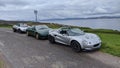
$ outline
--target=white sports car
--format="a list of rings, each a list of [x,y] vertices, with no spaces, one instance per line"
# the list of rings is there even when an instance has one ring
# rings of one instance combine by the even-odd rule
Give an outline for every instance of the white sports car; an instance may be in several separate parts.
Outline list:
[[[26,30],[29,26],[27,24],[21,23],[17,23],[19,24],[13,25],[13,31],[16,32],[23,33],[21,32],[26,32]]]
[[[90,33],[86,33],[81,30],[77,28],[63,27],[58,29],[52,30],[49,31],[48,39],[51,43],[55,43],[56,42],[61,43],[66,45],[70,45],[75,52],[79,52],[84,49],[86,50],[90,50],[99,49],[101,46],[101,40],[96,34]]]

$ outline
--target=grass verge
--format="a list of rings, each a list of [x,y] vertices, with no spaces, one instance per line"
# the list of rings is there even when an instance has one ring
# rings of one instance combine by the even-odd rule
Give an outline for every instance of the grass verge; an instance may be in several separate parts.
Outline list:
[[[0,27],[11,28],[12,28],[12,25],[6,24],[0,24]]]
[[[101,37],[102,41],[102,46],[100,50],[103,52],[109,53],[109,54],[120,57],[120,35],[119,34],[115,34],[101,33],[96,33]]]
[[[4,68],[4,64],[2,60],[0,60],[0,68]]]
[[[5,67],[4,60],[3,62],[1,51],[0,54],[0,68],[5,68]]]

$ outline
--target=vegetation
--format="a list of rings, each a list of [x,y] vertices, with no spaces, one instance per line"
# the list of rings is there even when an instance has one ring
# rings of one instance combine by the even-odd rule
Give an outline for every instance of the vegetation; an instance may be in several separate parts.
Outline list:
[[[105,52],[111,54],[115,56],[119,56],[120,58],[120,32],[116,30],[112,30],[100,29],[94,29],[83,27],[78,27],[79,28],[85,31],[86,32],[94,33],[100,36],[100,37],[102,41],[102,46],[100,50],[103,52]],[[51,28],[58,28],[62,26],[66,26],[64,25],[56,24],[52,23],[54,24],[46,23],[47,27],[48,26]],[[36,25],[41,24],[45,24],[45,23],[33,23],[31,22],[27,24],[32,25]],[[0,25],[0,27],[11,27],[11,25],[9,25],[3,24],[5,25]],[[77,27],[77,26],[71,26],[73,27]]]
[[[0,60],[0,68],[4,68],[4,64],[3,61]]]
[[[5,24],[0,24],[0,27],[4,27],[11,28],[12,26],[13,25]]]
[[[120,35],[119,34],[115,34],[103,33],[96,33],[101,37],[102,41],[102,48],[100,49],[103,53],[104,52],[111,54],[115,56],[119,56],[120,58]]]
[[[0,54],[0,68],[5,68],[5,65],[1,55],[1,52]]]

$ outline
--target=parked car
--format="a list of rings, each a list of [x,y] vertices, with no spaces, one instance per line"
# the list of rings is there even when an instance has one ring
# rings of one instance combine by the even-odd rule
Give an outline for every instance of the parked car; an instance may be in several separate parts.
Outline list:
[[[29,26],[27,24],[21,23],[17,23],[19,24],[13,25],[13,31],[16,32],[23,33],[21,32],[26,32],[26,30]]]
[[[75,52],[79,52],[83,50],[83,49],[87,50],[91,50],[98,49],[101,47],[101,40],[96,34],[90,33],[86,33],[83,31],[77,28],[63,27],[55,30],[51,30],[50,29],[49,34],[48,38],[49,42],[54,43],[56,42],[71,46],[71,47]]]
[[[50,29],[48,26],[44,25],[35,25],[37,26],[32,26],[27,29],[27,35],[29,36],[33,36],[37,39],[44,39],[48,38],[48,34]]]

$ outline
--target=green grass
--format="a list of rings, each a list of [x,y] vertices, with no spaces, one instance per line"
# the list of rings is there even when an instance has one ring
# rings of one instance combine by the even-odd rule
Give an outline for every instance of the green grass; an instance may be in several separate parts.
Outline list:
[[[5,24],[0,24],[0,28],[1,27],[11,28],[12,26],[13,25]]]
[[[0,68],[4,68],[4,64],[0,59]]]
[[[115,34],[101,33],[97,33],[100,37],[102,40],[102,46],[100,50],[103,52],[105,52],[115,56],[119,56],[120,58],[120,35],[119,34]]]

